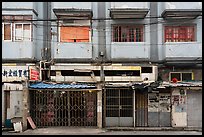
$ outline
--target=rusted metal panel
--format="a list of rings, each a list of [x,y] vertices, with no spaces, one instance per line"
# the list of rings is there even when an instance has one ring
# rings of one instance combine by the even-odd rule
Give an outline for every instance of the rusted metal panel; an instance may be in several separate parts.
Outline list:
[[[135,111],[136,109],[136,123],[135,121],[136,125],[134,126],[140,127],[147,126],[148,122],[148,102],[147,102],[148,100],[147,91],[137,91],[136,89],[135,96],[135,100],[136,100],[135,102],[136,106]]]

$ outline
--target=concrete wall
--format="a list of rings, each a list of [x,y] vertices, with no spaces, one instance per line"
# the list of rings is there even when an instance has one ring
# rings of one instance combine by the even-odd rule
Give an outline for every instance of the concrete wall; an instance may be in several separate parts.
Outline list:
[[[17,9],[32,9],[36,10],[37,5],[36,7],[37,3],[35,2],[2,2],[2,8],[6,8]]]
[[[141,8],[141,9],[145,8],[149,8],[149,4],[148,6],[149,3],[147,2],[111,2],[111,8],[139,8],[137,9]]]
[[[87,59],[88,58],[92,58],[92,45],[89,43],[59,43],[58,45],[54,47],[54,58],[57,59],[72,59],[83,58]]]
[[[31,60],[36,59],[40,60],[41,58],[41,52],[42,44],[43,38],[42,40],[43,33],[41,33],[41,31],[43,28],[44,27],[39,24],[43,22],[39,22],[35,21],[37,22],[33,22],[32,28],[32,36],[33,40],[30,42],[6,42],[2,41],[3,51],[3,56],[2,54],[3,59],[29,59]],[[2,5],[2,15],[32,15],[32,19],[43,19],[42,12],[43,7],[42,6],[42,2],[16,2],[3,2]],[[4,54],[4,53],[8,53],[9,54]]]
[[[91,2],[53,2],[53,8],[60,8],[58,9],[63,8],[61,9],[66,8],[64,9],[69,8],[84,9],[91,9]]]
[[[92,28],[93,28],[91,37],[92,45],[92,60],[98,60],[98,55],[101,49],[105,50],[106,56],[107,61],[118,59],[123,60],[129,62],[126,58],[130,58],[134,59],[141,58],[145,61],[148,61],[151,56],[153,57],[155,61],[162,61],[169,57],[176,59],[179,57],[196,57],[202,57],[201,51],[202,49],[202,19],[199,18],[191,21],[179,22],[180,25],[187,24],[195,24],[197,33],[196,34],[196,42],[178,43],[164,43],[164,25],[169,24],[179,24],[174,21],[166,21],[161,18],[156,19],[158,22],[156,30],[149,28],[153,25],[145,25],[145,40],[143,44],[138,43],[138,50],[134,42],[133,44],[125,43],[118,43],[122,46],[118,46],[111,42],[112,29],[111,28],[113,24],[149,24],[154,19],[147,18],[150,16],[150,11],[144,20],[126,20],[124,21],[120,20],[116,21],[110,19],[110,8],[131,8],[150,9],[150,2],[105,2],[103,10],[98,13],[98,4],[101,5],[97,2],[51,2],[51,19],[57,19],[52,10],[52,9],[57,8],[61,9],[62,8],[90,9],[91,9],[93,13],[93,18],[98,18],[100,13],[105,11],[104,15],[108,20],[104,20],[105,36],[105,43],[102,47],[98,44],[99,38],[100,40],[99,33],[103,30],[99,30],[98,21],[92,21]],[[11,2],[3,2],[2,5],[3,11],[2,12],[3,15],[26,15],[30,14],[33,15],[33,19],[44,19],[44,11],[43,2],[23,2],[19,3]],[[29,54],[31,59],[33,56],[37,59],[41,59],[44,53],[43,48],[43,36],[47,35],[47,31],[42,31],[45,29],[44,24],[40,21],[35,22],[33,33],[33,44],[30,44],[35,46],[34,52],[31,54]],[[161,13],[166,9],[202,9],[201,2],[183,2],[181,5],[181,2],[157,2],[158,7],[151,11],[157,13],[157,16],[161,16]],[[58,36],[53,34],[51,42],[51,54],[52,58],[54,57],[55,49],[54,47],[58,44]],[[56,33],[58,32],[57,26],[56,22],[52,22],[52,31]],[[150,35],[155,36],[156,33],[158,35],[156,39],[153,44],[150,39]],[[19,59],[18,52],[10,52],[15,57]],[[3,47],[10,45],[9,41],[8,43],[3,43]],[[126,45],[129,45],[125,53],[123,50]],[[189,49],[194,52],[189,52],[185,49]],[[154,44],[158,45],[153,48],[151,48]],[[15,10],[4,10],[5,9],[10,9],[17,9]],[[22,52],[22,56],[26,57],[28,56],[23,54]],[[139,52],[141,51],[139,48],[143,49],[143,52]],[[10,58],[6,56],[2,58]],[[67,57],[62,54],[61,56]],[[80,56],[78,53],[76,56]],[[19,45],[20,48],[20,42]]]
[[[10,102],[11,118],[18,117],[22,117],[23,115],[22,111],[23,109],[22,104],[23,96],[23,92],[21,91],[11,91],[10,94]]]
[[[188,113],[187,118],[187,126],[190,127],[202,127],[202,90],[196,90],[191,89],[187,90],[187,115]]]
[[[199,17],[193,20],[183,21],[179,21],[175,20],[173,21],[169,20],[165,20],[162,18],[158,18],[158,22],[160,22],[162,23],[158,23],[158,27],[157,31],[158,37],[157,41],[158,45],[158,53],[159,61],[165,60],[166,58],[170,57],[174,59],[176,59],[179,57],[188,57],[186,58],[193,57],[202,57],[202,52],[201,54],[202,48],[202,31],[201,33],[202,27],[202,18]],[[167,25],[190,25],[194,24],[196,29],[196,33],[195,35],[196,37],[196,41],[194,42],[184,42],[186,43],[178,42],[179,43],[171,42],[165,43],[164,40],[164,26]],[[179,9],[177,10],[184,9],[202,9],[202,3],[200,2],[158,2],[158,16],[161,16],[162,12],[167,9]],[[193,61],[194,59],[195,58],[190,59]]]
[[[164,8],[167,9],[202,9],[202,2],[165,2]]]
[[[31,60],[35,58],[35,47],[36,45],[34,43],[29,41],[30,42],[9,42],[9,43],[2,41],[2,58],[5,59],[31,59]]]

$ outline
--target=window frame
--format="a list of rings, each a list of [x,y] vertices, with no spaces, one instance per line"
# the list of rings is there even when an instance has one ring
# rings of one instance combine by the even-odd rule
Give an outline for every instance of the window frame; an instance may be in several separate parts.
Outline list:
[[[169,81],[172,82],[171,78],[172,80],[171,74],[174,73],[179,73],[180,74],[180,78],[181,80],[177,82],[182,82],[183,81],[182,74],[185,73],[190,73],[191,75],[191,80],[194,80],[194,73],[192,72],[169,72]]]
[[[2,31],[2,40],[6,42],[11,42],[13,38],[13,31],[12,27],[13,23],[2,22],[3,26]],[[11,39],[9,40],[5,40],[4,38],[4,34],[5,24],[10,24],[11,34],[10,32],[11,36]]]
[[[194,25],[185,25],[181,26],[171,25],[165,25],[164,28],[164,43],[172,42],[176,43],[174,42],[196,42],[196,25],[192,24]],[[192,38],[193,40],[191,41],[187,41],[191,38],[188,38],[188,34],[190,33],[187,33],[189,28],[192,28],[193,30]],[[185,29],[185,33],[181,33],[181,31],[184,27]],[[172,29],[178,29],[178,33],[174,33],[176,32]],[[171,29],[171,34],[170,32],[167,33],[167,29]],[[170,33],[171,37],[169,38],[167,38],[167,35],[169,35],[169,33]],[[177,38],[174,36],[172,36],[177,34],[178,35]],[[184,39],[182,38],[185,37],[185,40],[184,41],[180,41]],[[181,34],[185,34],[186,35],[181,35]]]
[[[90,43],[91,41],[91,33],[92,29],[90,25],[80,25],[82,26],[78,25],[77,26],[73,25],[75,26],[71,25],[59,25],[58,28],[58,35],[59,33],[58,38],[58,42],[61,43]],[[61,42],[61,27],[88,27],[89,29],[88,34],[89,32],[88,37],[88,42]]]
[[[112,25],[112,29],[111,27],[112,33],[111,42],[115,42],[126,43],[128,42],[131,43],[129,42],[134,43],[145,42],[145,38],[144,34],[145,36],[144,30],[145,32],[145,26],[142,24],[131,25],[125,24],[116,24]],[[136,29],[137,28],[138,28],[140,29],[140,33],[138,33],[142,36],[138,39],[141,39],[141,41],[136,41],[137,39],[136,34],[137,36]],[[130,41],[130,29],[133,29],[134,39],[134,41]],[[126,32],[126,40],[128,41],[123,41],[122,38],[122,32]],[[116,30],[115,32],[116,28],[118,30],[117,35],[117,40],[116,42],[114,38],[116,34],[116,32],[115,34]],[[119,33],[119,26],[121,29],[121,33]]]
[[[23,27],[25,24],[30,26],[30,35],[29,39],[31,39],[27,41],[32,41],[32,29],[31,31],[32,27],[32,23],[18,22],[16,23],[14,23],[14,33],[13,38],[14,36],[13,41],[16,42],[25,41],[24,38],[24,36],[22,36],[22,40],[16,40],[16,33],[15,35],[16,31],[16,26],[17,24],[21,24],[22,28],[23,35],[24,35],[23,28]]]

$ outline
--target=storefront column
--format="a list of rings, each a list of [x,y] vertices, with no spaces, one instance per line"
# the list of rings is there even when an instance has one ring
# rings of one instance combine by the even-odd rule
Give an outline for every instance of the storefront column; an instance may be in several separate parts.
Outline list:
[[[99,84],[98,83],[97,88],[100,89],[101,89],[101,90],[98,91],[97,94],[97,126],[98,128],[102,128],[102,93],[101,85]]]
[[[23,119],[22,117],[23,121],[22,125],[23,123],[23,128],[22,128],[24,132],[27,128],[27,124],[28,110],[29,110],[28,106],[29,108],[28,103],[28,96],[29,94],[28,85],[26,81],[24,84],[23,82]]]

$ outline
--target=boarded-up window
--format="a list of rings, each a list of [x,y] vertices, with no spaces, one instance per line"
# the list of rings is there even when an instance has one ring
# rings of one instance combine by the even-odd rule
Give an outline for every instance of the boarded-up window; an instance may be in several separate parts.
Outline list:
[[[64,27],[60,27],[60,42],[89,42],[89,29],[91,28],[82,26],[78,27],[74,27],[62,26]]]
[[[4,40],[11,40],[11,24],[5,24],[4,27]]]

